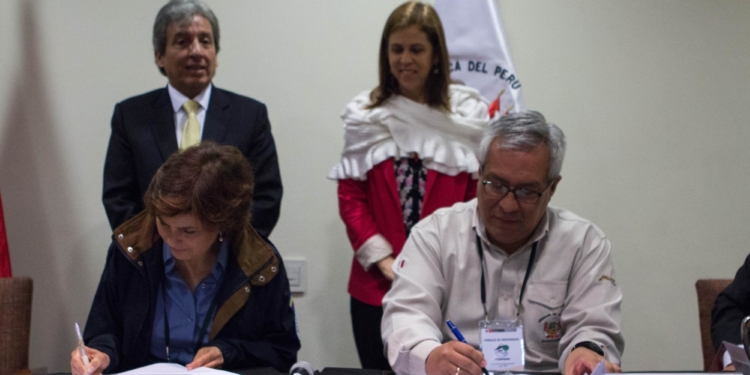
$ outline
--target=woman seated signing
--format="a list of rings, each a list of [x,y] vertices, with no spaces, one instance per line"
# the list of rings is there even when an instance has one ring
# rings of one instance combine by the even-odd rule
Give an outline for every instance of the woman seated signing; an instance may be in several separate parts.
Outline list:
[[[173,154],[157,172],[144,196],[145,210],[116,229],[108,253],[105,268],[95,295],[84,333],[89,366],[84,365],[78,349],[71,354],[71,372],[76,375],[120,372],[159,362],[173,362],[185,365],[189,370],[202,366],[232,370],[262,367],[271,367],[285,373],[295,361],[300,344],[296,331],[295,316],[287,277],[281,257],[270,242],[256,233],[250,224],[253,178],[250,165],[237,148],[204,142],[179,153]]]

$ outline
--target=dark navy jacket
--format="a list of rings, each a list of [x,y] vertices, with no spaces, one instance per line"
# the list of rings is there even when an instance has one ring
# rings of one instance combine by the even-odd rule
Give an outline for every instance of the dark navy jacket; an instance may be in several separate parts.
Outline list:
[[[287,277],[280,255],[267,241],[248,226],[244,232],[233,235],[229,260],[223,282],[217,293],[217,310],[213,320],[207,346],[215,346],[221,350],[224,360],[223,370],[234,370],[264,367],[272,367],[281,372],[286,372],[295,363],[300,344],[296,330],[295,314]],[[163,242],[155,228],[154,219],[144,212],[116,228],[112,244],[109,248],[105,268],[99,284],[85,328],[84,339],[86,345],[110,355],[110,364],[105,373],[125,371],[154,363],[155,359],[150,352],[152,331],[157,292],[164,273],[162,250]]]

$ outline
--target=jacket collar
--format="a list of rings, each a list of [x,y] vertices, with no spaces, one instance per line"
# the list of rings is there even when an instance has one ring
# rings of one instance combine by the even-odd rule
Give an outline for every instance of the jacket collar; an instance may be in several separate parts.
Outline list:
[[[221,144],[226,143],[224,139],[227,128],[230,121],[227,109],[230,105],[230,99],[227,92],[213,87],[206,114],[202,140],[211,140]]]
[[[278,273],[279,261],[270,245],[248,224],[239,234],[232,236],[231,249],[245,278],[251,278],[250,282],[254,285],[265,285]],[[115,229],[114,238],[126,255],[134,262],[138,262],[141,255],[150,250],[160,238],[156,226],[155,217],[145,210]]]
[[[158,95],[153,99],[152,106],[153,111],[149,117],[149,122],[160,153],[164,161],[173,153],[178,149],[177,141],[175,131],[174,114],[168,89],[166,87],[159,91]]]

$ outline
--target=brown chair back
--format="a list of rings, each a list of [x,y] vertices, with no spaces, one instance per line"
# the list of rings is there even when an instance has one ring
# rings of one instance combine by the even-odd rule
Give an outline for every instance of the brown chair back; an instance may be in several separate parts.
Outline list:
[[[722,291],[732,282],[732,279],[699,279],[695,285],[698,297],[699,319],[700,329],[703,357],[704,371],[708,371],[716,354],[714,350],[711,334],[711,313],[718,295]]]
[[[29,347],[30,341],[31,307],[32,302],[33,284],[32,280],[26,276],[16,278],[0,278],[0,374],[11,374],[28,371]]]

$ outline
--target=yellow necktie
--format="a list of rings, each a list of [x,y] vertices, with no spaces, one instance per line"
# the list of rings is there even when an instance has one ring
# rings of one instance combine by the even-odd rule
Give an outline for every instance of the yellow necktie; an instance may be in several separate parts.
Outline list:
[[[183,130],[180,148],[179,146],[181,152],[188,148],[199,143],[200,141],[200,125],[197,118],[196,112],[199,107],[198,103],[192,100],[189,100],[183,104],[184,110],[188,113],[188,117]]]

